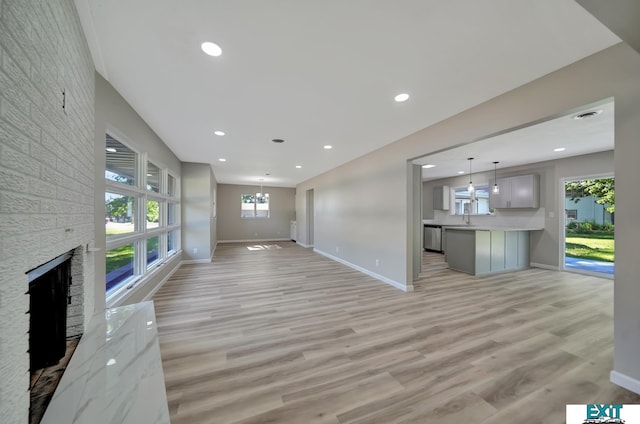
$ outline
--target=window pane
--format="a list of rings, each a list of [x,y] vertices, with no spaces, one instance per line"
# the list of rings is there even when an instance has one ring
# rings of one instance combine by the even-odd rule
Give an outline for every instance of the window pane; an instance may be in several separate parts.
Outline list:
[[[269,217],[269,195],[268,193],[264,193],[264,195],[256,198],[256,217],[267,218]]]
[[[115,289],[127,279],[133,276],[134,254],[134,243],[129,244],[112,249],[106,252],[106,289],[107,293]]]
[[[168,234],[167,252],[172,252],[176,250],[176,231],[171,231]]]
[[[120,234],[130,233],[135,231],[134,224],[135,198],[133,197],[106,192],[105,195],[105,199],[106,235],[109,236]]]
[[[155,236],[147,239],[146,244],[146,260],[147,268],[159,259],[159,237]]]
[[[490,213],[489,206],[489,190],[488,186],[478,186],[475,191],[476,193],[476,214],[485,215]]]
[[[455,189],[455,215],[462,215],[465,211],[466,207],[470,208],[471,214],[489,214],[489,191],[488,186],[476,186],[474,192],[470,193],[466,188]]]
[[[160,192],[160,169],[151,162],[147,162],[147,175],[146,173],[147,187],[146,185],[147,190],[158,193]]]
[[[159,225],[159,202],[152,200],[147,200],[146,215],[146,228],[148,229],[157,228]]]
[[[252,195],[241,195],[241,218],[251,218],[255,217],[255,197]]]
[[[167,193],[169,196],[176,196],[177,192],[176,191],[176,180],[173,176],[169,174],[168,176],[168,180]]]
[[[135,178],[136,174],[136,153],[131,150],[107,134],[106,137],[106,161],[105,178],[114,181],[132,186],[136,184]]]
[[[176,213],[177,205],[173,203],[169,203],[168,206],[168,218],[167,216],[168,221],[168,225],[171,225],[175,224],[176,217]]]

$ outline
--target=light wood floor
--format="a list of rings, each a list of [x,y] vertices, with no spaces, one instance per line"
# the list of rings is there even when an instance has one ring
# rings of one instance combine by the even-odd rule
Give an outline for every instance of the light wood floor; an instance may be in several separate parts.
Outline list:
[[[640,397],[608,382],[612,363],[612,281],[582,275],[534,269],[481,278],[446,270],[442,255],[424,253],[424,272],[413,293],[405,293],[287,241],[277,243],[281,248],[250,250],[243,244],[219,244],[212,264],[183,265],[154,297],[172,423],[510,423],[564,423],[565,403],[640,403]]]

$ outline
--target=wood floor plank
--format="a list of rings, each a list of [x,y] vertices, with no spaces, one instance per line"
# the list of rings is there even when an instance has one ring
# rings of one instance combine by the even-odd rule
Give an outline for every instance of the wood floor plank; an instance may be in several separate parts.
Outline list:
[[[442,423],[563,422],[565,403],[640,403],[640,396],[609,383],[613,353],[613,281],[595,277],[537,269],[530,269],[489,276],[471,276],[447,269],[442,254],[424,252],[423,271],[413,293],[406,293],[290,242],[219,244],[211,264],[184,264],[154,296],[170,415],[173,424],[208,423]]]

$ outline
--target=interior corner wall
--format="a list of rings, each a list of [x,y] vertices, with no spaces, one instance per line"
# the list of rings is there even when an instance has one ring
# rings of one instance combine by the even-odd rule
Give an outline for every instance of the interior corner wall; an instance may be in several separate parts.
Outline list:
[[[388,262],[383,275],[393,279],[410,281],[407,271],[410,258],[407,249],[407,182],[406,161],[434,152],[482,139],[526,124],[561,115],[609,98],[615,98],[616,245],[615,304],[615,371],[640,383],[640,334],[638,330],[640,289],[637,278],[640,273],[640,264],[636,257],[636,245],[640,235],[640,228],[637,224],[637,212],[640,208],[640,198],[637,194],[637,183],[640,179],[640,169],[637,165],[640,149],[637,137],[640,132],[640,55],[626,44],[620,43],[413,134],[328,172],[299,184],[297,190],[299,194],[314,187],[317,218],[314,225],[317,236],[316,246],[369,271],[380,273],[375,266],[375,258]],[[543,231],[539,240],[540,246],[554,244],[554,233]],[[299,229],[305,227],[305,215],[297,211]],[[558,215],[545,224],[559,229]],[[335,248],[345,248],[338,253]]]
[[[295,219],[295,202],[296,192],[295,188],[273,187],[263,186],[262,191],[269,194],[269,218],[242,218],[240,211],[242,195],[260,192],[260,186],[246,185],[218,184],[218,237],[220,242],[231,241],[290,240],[290,222]]]
[[[0,416],[3,423],[27,423],[29,406],[29,320],[28,271],[70,250],[82,255],[85,305],[85,326],[93,311],[92,290],[94,253],[87,251],[86,246],[94,244],[94,171],[93,148],[94,107],[94,65],[72,0],[29,1],[1,0],[0,6],[0,182],[0,321]],[[65,109],[61,108],[64,90],[67,102]]]
[[[182,230],[181,235],[182,259],[188,261],[209,262],[216,245],[215,221],[214,210],[219,209],[218,205],[214,205],[214,194],[218,187],[213,173],[209,164],[186,162],[182,164],[181,189],[181,222]]]
[[[105,145],[105,137],[107,132],[139,153],[147,152],[148,160],[161,167],[166,167],[176,175],[181,175],[181,162],[162,140],[146,123],[109,82],[96,72],[95,77],[95,131],[94,135],[95,187],[95,208],[96,214],[95,227],[96,247],[100,249],[100,260],[95,260],[95,289],[94,293],[96,310],[103,310],[105,306],[105,278],[106,267],[104,258],[106,249],[104,196],[105,188],[105,168],[106,164]],[[152,292],[172,270],[179,262],[170,260],[153,274],[144,285],[139,286],[119,304],[109,306],[116,306],[142,301],[146,295]]]

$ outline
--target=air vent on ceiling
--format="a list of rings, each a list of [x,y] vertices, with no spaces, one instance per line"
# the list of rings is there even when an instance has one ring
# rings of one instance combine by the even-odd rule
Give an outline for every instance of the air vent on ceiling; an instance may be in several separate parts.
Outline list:
[[[595,111],[590,111],[578,114],[573,117],[574,119],[579,120],[590,118],[598,115],[603,112],[601,111],[603,110],[597,110]]]

